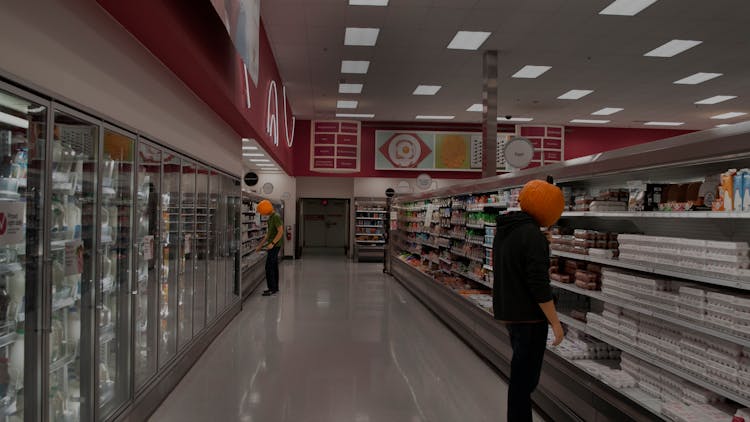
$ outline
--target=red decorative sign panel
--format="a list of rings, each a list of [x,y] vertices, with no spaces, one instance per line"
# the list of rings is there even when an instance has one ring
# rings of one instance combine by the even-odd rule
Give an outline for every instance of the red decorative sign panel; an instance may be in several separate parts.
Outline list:
[[[351,173],[360,171],[361,126],[360,122],[344,121],[314,121],[311,126],[311,149],[310,170],[315,172],[332,173]]]

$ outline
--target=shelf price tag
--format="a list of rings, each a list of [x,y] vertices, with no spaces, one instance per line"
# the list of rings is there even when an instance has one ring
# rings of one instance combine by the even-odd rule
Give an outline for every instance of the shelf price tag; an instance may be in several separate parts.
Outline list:
[[[17,201],[7,202],[0,202],[0,246],[5,246],[24,242],[24,234],[23,226],[25,209],[24,202]]]

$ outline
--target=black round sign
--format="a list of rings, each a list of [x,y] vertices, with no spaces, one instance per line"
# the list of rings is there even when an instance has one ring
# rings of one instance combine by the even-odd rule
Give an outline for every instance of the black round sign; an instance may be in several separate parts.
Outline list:
[[[254,186],[258,183],[259,179],[259,178],[257,174],[253,172],[247,172],[244,177],[244,181],[247,186]]]
[[[392,188],[388,188],[385,192],[385,193],[388,198],[392,198],[395,194],[395,190]]]

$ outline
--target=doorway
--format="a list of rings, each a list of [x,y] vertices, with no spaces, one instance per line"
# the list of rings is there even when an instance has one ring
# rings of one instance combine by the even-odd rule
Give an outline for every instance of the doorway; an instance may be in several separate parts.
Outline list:
[[[333,199],[321,198],[319,199],[301,199],[300,203],[302,227],[301,234],[302,234],[301,245],[304,253],[313,253],[317,252],[328,253],[348,253],[349,245],[348,239],[349,227],[349,199]]]

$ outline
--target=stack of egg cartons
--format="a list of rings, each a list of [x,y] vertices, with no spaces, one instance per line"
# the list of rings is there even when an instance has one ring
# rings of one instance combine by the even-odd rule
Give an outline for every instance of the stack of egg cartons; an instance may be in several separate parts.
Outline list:
[[[750,268],[750,247],[747,242],[734,242],[706,241],[705,270],[711,272],[732,276],[746,276],[750,274],[747,270]]]
[[[723,402],[723,397],[702,387],[696,385],[689,382],[684,382],[682,386],[682,399],[685,404],[715,404]]]
[[[618,336],[628,344],[636,344],[639,330],[639,322],[640,318],[638,313],[625,309],[623,309],[619,319]]]
[[[691,405],[675,402],[665,404],[662,408],[662,414],[670,420],[676,422],[703,422],[712,421],[721,422],[725,421],[728,422],[732,421],[734,410],[728,406],[717,406],[709,404],[697,404]]]
[[[738,371],[743,349],[741,345],[718,339],[713,339],[708,343],[707,352],[707,358],[705,362],[706,368],[706,375],[709,381],[732,391],[742,391],[738,383]]]
[[[735,296],[734,299],[734,330],[740,336],[750,339],[750,297],[746,296]]]
[[[602,293],[607,296],[611,296],[630,303],[637,301],[634,295],[634,276],[631,274],[607,268],[602,268]]]
[[[705,362],[707,359],[708,344],[705,337],[696,335],[686,332],[682,337],[680,341],[680,362],[682,368],[694,374],[703,377],[706,375],[706,367]]]
[[[678,311],[679,315],[693,320],[704,321],[706,312],[706,290],[689,285],[684,285],[679,287],[679,296]]]
[[[744,347],[742,353],[739,364],[738,375],[738,383],[742,387],[744,391],[750,391],[750,347]]]
[[[658,341],[661,329],[660,325],[653,322],[653,320],[648,320],[644,319],[639,321],[637,343],[637,347],[648,354],[655,356],[659,355]]]

